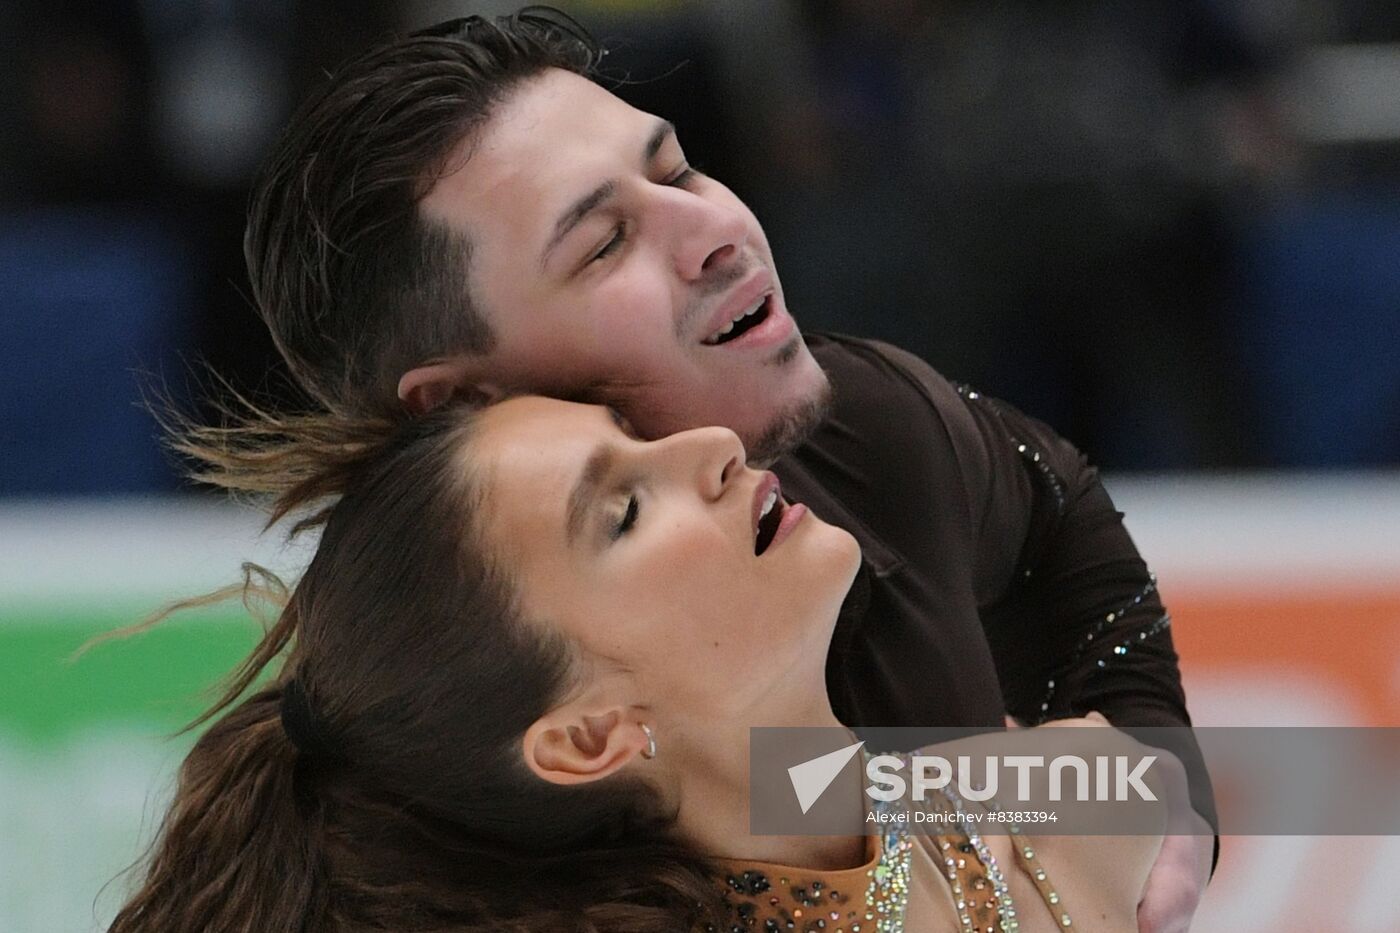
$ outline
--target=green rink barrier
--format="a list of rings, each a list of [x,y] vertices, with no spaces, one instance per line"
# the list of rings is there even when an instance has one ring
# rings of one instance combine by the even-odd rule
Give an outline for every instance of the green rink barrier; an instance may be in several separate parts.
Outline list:
[[[123,721],[160,730],[177,731],[204,710],[217,697],[212,688],[257,644],[261,626],[234,602],[233,607],[193,610],[165,621],[145,632],[96,644],[76,659],[72,657],[87,640],[140,620],[149,607],[126,610],[34,610],[7,614],[0,626],[0,731],[41,744],[59,741],[97,725]]]
[[[176,734],[216,699],[219,682],[257,644],[262,628],[235,600],[224,606],[188,611],[142,633],[96,645],[75,660],[71,655],[91,637],[138,621],[158,603],[98,607],[38,605],[0,609],[0,931],[20,933],[79,933],[104,930],[135,880],[122,872],[138,860],[151,840],[168,801],[174,775],[194,736]]]
[[[314,536],[293,547],[281,533],[262,534],[263,513],[203,496],[0,500],[0,933],[87,933],[105,930],[141,875],[124,872],[146,851],[167,808],[174,777],[195,736],[177,733],[216,700],[220,682],[260,639],[263,626],[235,600],[184,612],[143,633],[95,645],[75,661],[72,654],[91,637],[135,623],[176,599],[207,593],[240,580],[240,563],[249,559],[294,581],[314,548]]]

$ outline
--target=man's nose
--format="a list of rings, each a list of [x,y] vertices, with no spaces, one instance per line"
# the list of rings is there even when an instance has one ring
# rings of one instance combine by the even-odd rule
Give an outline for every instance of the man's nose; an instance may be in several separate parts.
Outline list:
[[[687,202],[670,212],[673,225],[677,272],[683,280],[692,281],[711,276],[740,257],[748,238],[748,225],[741,213],[727,206],[711,202],[698,195],[682,192]]]

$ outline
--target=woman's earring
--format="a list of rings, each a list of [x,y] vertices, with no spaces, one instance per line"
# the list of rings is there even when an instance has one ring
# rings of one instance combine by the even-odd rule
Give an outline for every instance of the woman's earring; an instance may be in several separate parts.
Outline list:
[[[650,727],[646,723],[641,723],[640,726],[647,738],[647,746],[642,752],[643,757],[647,759],[652,759],[656,757],[657,751],[656,743],[654,735]]]

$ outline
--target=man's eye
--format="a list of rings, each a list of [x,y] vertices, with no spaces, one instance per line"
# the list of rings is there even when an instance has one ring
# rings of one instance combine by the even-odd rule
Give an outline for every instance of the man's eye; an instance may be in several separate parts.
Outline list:
[[[636,523],[639,510],[639,503],[636,495],[629,496],[627,508],[622,518],[614,527],[610,538],[615,541],[632,529]]]
[[[666,185],[676,187],[684,187],[691,182],[698,176],[698,172],[692,167],[688,165],[674,176],[665,182]]]
[[[626,239],[626,230],[625,225],[619,224],[615,229],[613,237],[589,259],[590,263],[603,259],[610,255],[621,247],[624,243]]]

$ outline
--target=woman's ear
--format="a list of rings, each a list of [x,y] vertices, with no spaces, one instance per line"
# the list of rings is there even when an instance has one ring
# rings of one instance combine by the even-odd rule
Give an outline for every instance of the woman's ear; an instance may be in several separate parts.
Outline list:
[[[398,398],[413,416],[420,416],[440,406],[453,397],[459,397],[481,405],[494,401],[503,394],[500,387],[481,381],[480,375],[467,360],[460,358],[425,363],[410,370],[401,376],[397,388]]]
[[[570,704],[547,713],[528,728],[523,739],[523,751],[526,764],[536,775],[555,784],[568,785],[584,783],[608,777],[638,757],[650,744],[640,718],[626,708],[590,709],[580,705]]]

